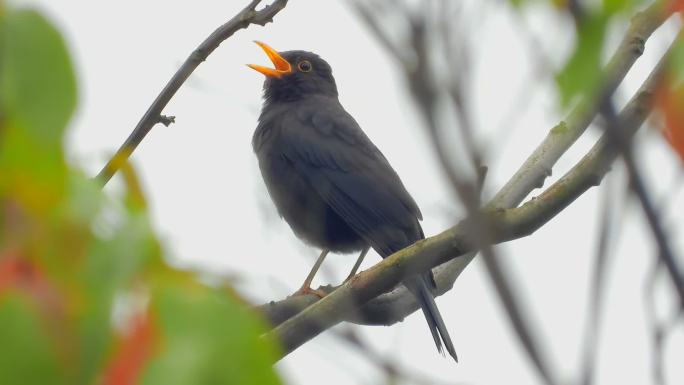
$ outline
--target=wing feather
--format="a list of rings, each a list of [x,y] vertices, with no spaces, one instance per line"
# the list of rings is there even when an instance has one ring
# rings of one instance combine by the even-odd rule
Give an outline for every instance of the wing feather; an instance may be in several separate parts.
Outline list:
[[[375,248],[383,254],[388,254],[421,238],[423,234],[418,221],[421,217],[419,209],[386,159],[362,131],[354,119],[338,104],[329,104],[325,109],[305,108],[292,115],[294,119],[283,124],[281,148],[284,156],[290,161],[301,176],[306,179],[327,204]]]

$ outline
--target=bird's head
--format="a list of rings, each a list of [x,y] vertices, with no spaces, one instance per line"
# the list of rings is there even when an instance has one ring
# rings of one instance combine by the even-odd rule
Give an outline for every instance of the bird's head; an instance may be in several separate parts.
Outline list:
[[[330,65],[316,54],[310,52],[297,50],[293,51],[278,52],[264,43],[256,42],[264,51],[272,62],[275,68],[271,68],[252,64],[247,66],[267,76],[264,85],[264,97],[267,102],[284,101],[293,101],[311,95],[337,96],[337,90]]]

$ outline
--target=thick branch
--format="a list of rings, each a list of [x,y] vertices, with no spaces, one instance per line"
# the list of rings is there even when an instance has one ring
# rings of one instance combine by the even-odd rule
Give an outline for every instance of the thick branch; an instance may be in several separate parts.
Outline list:
[[[271,331],[267,337],[279,339],[283,343],[284,355],[289,353],[326,329],[344,320],[348,314],[353,314],[357,307],[366,303],[379,294],[391,289],[408,275],[427,270],[473,250],[472,235],[467,224],[463,222],[435,236],[421,241],[392,255],[354,278],[325,297]],[[493,242],[498,243],[530,235],[550,220],[591,187],[598,185],[618,154],[603,137],[578,164],[539,196],[517,208],[509,209],[493,209],[484,213],[490,229]],[[619,116],[622,128],[630,137],[643,123],[649,112],[651,97],[665,67],[664,58]]]
[[[256,8],[263,0],[252,0],[244,9],[223,25],[218,28],[193,51],[169,81],[145,113],[132,132],[115,154],[108,162],[96,177],[105,186],[113,175],[119,170],[121,166],[130,156],[144,138],[157,123],[167,121],[161,114],[164,108],[182,85],[196,68],[225,40],[241,29],[245,29],[252,24],[264,25],[271,21],[276,14],[286,6],[288,0],[277,0],[257,12]]]

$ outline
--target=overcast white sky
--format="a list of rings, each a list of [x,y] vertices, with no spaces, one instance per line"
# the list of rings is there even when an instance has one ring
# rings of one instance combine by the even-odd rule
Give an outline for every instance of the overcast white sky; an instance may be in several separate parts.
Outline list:
[[[393,165],[423,211],[425,234],[432,235],[451,225],[462,208],[451,200],[430,148],[393,62],[341,1],[293,0],[266,28],[253,26],[229,39],[193,75],[164,111],[176,117],[176,125],[156,127],[132,157],[145,182],[155,225],[175,263],[201,271],[240,277],[236,287],[255,303],[282,298],[300,285],[319,251],[303,245],[277,216],[264,187],[250,145],[261,103],[262,76],[243,65],[268,61],[252,40],[263,40],[279,50],[302,49],[316,52],[332,64],[343,104]],[[80,104],[67,144],[72,161],[94,175],[126,136],[182,61],[200,41],[249,1],[140,1],[14,0],[20,4],[37,4],[62,29],[75,59],[80,85]],[[480,142],[490,146],[488,192],[496,191],[562,116],[556,106],[556,95],[546,75],[538,72],[526,35],[516,26],[519,21],[504,2],[470,0],[467,8],[480,10],[467,18],[472,27],[467,30],[473,50],[472,113]],[[510,262],[515,281],[551,364],[566,379],[576,379],[581,360],[580,343],[586,319],[589,277],[592,267],[602,187],[589,192],[533,236],[497,247],[499,254]],[[509,326],[484,270],[477,259],[458,280],[453,290],[437,300],[461,359],[459,365],[438,355],[420,312],[394,327],[357,328],[372,346],[409,370],[452,383],[492,384],[503,383],[530,384],[539,383]],[[622,226],[607,284],[607,304],[600,343],[597,383],[651,383],[651,346],[644,319],[643,285],[653,257],[653,244],[635,204],[623,210],[621,170],[618,166],[613,190]],[[326,333],[286,357],[277,367],[289,384],[379,384],[382,375],[359,354]],[[682,256],[684,194],[669,191],[679,165],[659,136],[652,132],[639,135],[641,161],[654,196],[671,199],[667,216],[668,230]],[[570,23],[541,9],[526,20],[552,64],[559,65],[571,47]],[[635,66],[620,94],[623,101],[638,85],[667,44],[675,27],[671,23],[649,40],[645,57]],[[666,345],[666,374],[670,384],[684,384],[684,329],[681,323]],[[327,261],[317,282],[334,284],[344,278],[356,257],[333,255]],[[551,181],[564,173],[589,147],[598,134],[592,131],[560,160]],[[672,298],[659,295],[660,314],[667,314]],[[370,254],[364,266],[376,263],[378,255]],[[519,117],[509,120],[514,109],[520,109]]]

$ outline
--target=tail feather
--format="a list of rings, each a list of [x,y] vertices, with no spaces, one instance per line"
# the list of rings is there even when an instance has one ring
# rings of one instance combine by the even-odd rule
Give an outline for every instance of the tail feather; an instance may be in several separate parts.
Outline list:
[[[410,291],[414,294],[420,305],[434,339],[438,351],[443,355],[443,348],[442,343],[451,357],[458,363],[458,359],[454,347],[445,324],[435,302],[434,297],[428,288],[428,276],[415,276],[407,279],[404,283]]]
[[[439,353],[443,355],[445,347],[451,357],[458,363],[457,355],[445,324],[435,302],[433,294],[429,288],[436,288],[436,282],[431,271],[425,274],[410,276],[403,281],[404,284],[417,300],[425,317],[436,346]],[[400,242],[380,244],[376,242],[370,242],[373,248],[384,258],[401,249],[412,242],[405,242],[409,239],[404,239]],[[416,234],[414,234],[413,241],[424,238],[423,231],[416,219],[415,226]]]

